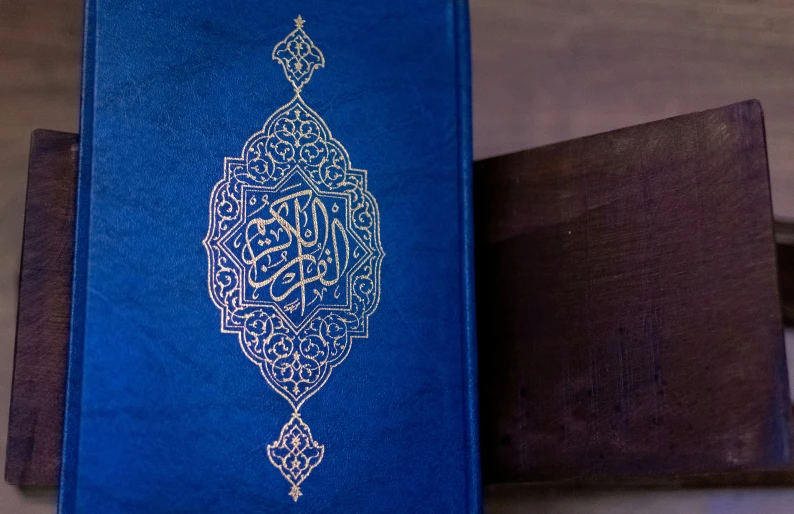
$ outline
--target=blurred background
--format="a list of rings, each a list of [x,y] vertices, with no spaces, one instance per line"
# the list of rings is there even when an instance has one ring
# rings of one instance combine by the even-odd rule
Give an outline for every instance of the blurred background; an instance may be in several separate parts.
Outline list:
[[[765,110],[774,210],[777,217],[794,218],[794,2],[779,0],[470,0],[474,96],[474,152],[477,159],[758,97]],[[4,461],[13,358],[17,292],[30,132],[36,127],[75,132],[78,125],[82,11],[82,0],[0,0],[0,263],[0,463]],[[501,488],[487,491],[488,514],[639,513],[794,513],[794,489],[651,490],[571,491],[534,488]],[[0,514],[55,513],[53,491],[20,491],[0,482]]]

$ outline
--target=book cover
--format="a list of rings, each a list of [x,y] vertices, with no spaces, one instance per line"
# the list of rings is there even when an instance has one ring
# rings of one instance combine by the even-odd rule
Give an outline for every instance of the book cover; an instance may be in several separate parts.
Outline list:
[[[470,86],[467,6],[463,1],[345,2],[178,2],[92,0],[87,3],[71,337],[60,508],[61,513],[192,512],[478,512],[480,502],[473,333],[470,180]]]

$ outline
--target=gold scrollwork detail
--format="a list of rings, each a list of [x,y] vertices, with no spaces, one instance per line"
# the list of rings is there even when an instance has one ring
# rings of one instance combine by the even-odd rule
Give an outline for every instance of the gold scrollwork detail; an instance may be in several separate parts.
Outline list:
[[[324,120],[306,104],[300,94],[316,69],[325,66],[325,57],[303,30],[304,20],[298,16],[295,29],[273,49],[273,59],[280,63],[296,94],[292,100],[275,111],[260,130],[248,138],[239,157],[225,158],[223,178],[216,184],[210,196],[208,233],[203,242],[208,254],[208,288],[211,299],[221,312],[221,333],[235,333],[245,357],[258,366],[267,384],[290,404],[294,415],[283,427],[279,439],[267,447],[270,461],[292,485],[289,495],[296,501],[302,495],[299,486],[323,458],[324,447],[314,440],[299,411],[306,400],[318,392],[349,353],[354,338],[368,338],[368,317],[376,310],[380,296],[380,267],[385,254],[381,245],[377,202],[367,188],[367,171],[353,168],[344,146],[334,138]]]

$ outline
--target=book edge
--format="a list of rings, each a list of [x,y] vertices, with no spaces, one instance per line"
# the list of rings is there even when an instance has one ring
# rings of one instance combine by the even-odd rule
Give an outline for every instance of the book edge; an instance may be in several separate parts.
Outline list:
[[[464,372],[466,403],[466,449],[468,453],[467,500],[469,512],[478,513],[482,511],[479,444],[479,431],[476,330],[474,276],[473,170],[471,95],[471,69],[469,12],[467,0],[456,0],[454,5],[456,30],[455,49],[457,91],[459,163],[460,175],[459,183],[460,195],[462,293],[462,316],[464,323]]]
[[[93,160],[92,155],[94,115],[96,32],[96,0],[85,0],[80,112],[78,169],[75,216],[75,241],[73,259],[72,293],[70,341],[67,359],[66,392],[64,415],[61,475],[58,503],[58,514],[68,514],[76,511],[77,497],[77,467],[79,444],[79,430],[81,411],[82,363],[83,354],[87,267],[91,177]]]

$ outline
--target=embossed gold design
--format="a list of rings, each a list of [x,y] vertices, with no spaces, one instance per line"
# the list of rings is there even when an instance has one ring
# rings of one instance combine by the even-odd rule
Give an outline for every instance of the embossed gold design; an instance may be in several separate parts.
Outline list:
[[[272,55],[274,60],[278,60],[284,69],[286,77],[292,84],[296,93],[300,93],[303,86],[308,83],[315,69],[325,65],[324,56],[302,29],[305,22],[300,15],[295,21],[297,28],[275,47]]]
[[[296,501],[302,494],[298,486],[308,477],[312,469],[318,465],[324,455],[324,446],[320,445],[314,441],[308,426],[302,421],[299,414],[294,413],[291,419],[282,429],[279,439],[267,447],[268,455],[271,462],[292,485],[289,495]]]
[[[279,439],[267,447],[270,461],[292,485],[289,495],[296,501],[302,495],[299,486],[322,459],[325,447],[317,443],[298,413],[305,401],[323,387],[333,371],[348,355],[353,339],[368,337],[368,319],[378,306],[380,291],[380,267],[385,253],[381,245],[377,202],[367,189],[367,171],[353,168],[346,150],[333,136],[323,119],[306,104],[300,94],[316,69],[325,65],[324,56],[303,30],[304,20],[298,16],[295,29],[273,50],[273,59],[280,63],[296,94],[292,100],[275,111],[260,130],[247,140],[239,157],[226,157],[223,176],[211,192],[208,233],[203,242],[208,255],[208,290],[213,302],[221,310],[221,333],[235,333],[245,356],[258,366],[267,384],[290,403],[294,415],[283,427]]]

